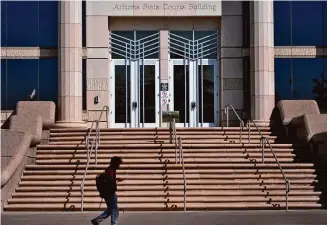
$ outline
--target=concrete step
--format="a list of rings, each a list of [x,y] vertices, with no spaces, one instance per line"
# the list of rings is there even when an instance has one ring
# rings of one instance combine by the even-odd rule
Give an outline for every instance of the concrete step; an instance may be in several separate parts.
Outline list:
[[[190,174],[186,174],[187,181],[193,179],[232,179],[230,180],[237,179],[264,179],[262,180],[271,179],[283,179],[282,174],[241,174],[235,175],[233,174],[229,175],[221,174],[223,175],[213,174],[206,174],[202,175]],[[21,177],[21,181],[59,181],[66,180],[73,181],[82,180],[84,176],[82,175],[41,175],[37,175],[29,176],[25,175]],[[173,179],[182,180],[184,175],[180,174],[165,175],[159,174],[155,174],[153,175],[131,175],[119,176],[122,178],[129,180],[175,180]],[[294,174],[292,175],[287,175],[287,179],[291,181],[294,179],[315,179],[316,177],[315,175],[303,174]],[[94,180],[97,174],[92,175],[87,175],[84,180]]]
[[[187,190],[187,197],[192,196],[244,196],[261,196],[265,197],[274,196],[285,196],[285,191],[275,190],[264,191],[258,190],[244,190],[240,191],[218,190],[204,190],[200,192],[197,190]],[[156,190],[152,191],[122,191],[118,190],[116,194],[120,197],[136,197],[151,196],[155,197],[159,196],[163,197],[172,196],[183,196],[184,192],[175,190],[163,191]],[[12,194],[13,198],[41,197],[77,197],[81,197],[81,191],[67,191],[69,192],[60,191],[54,192],[50,191],[48,192],[17,192]],[[288,195],[291,196],[320,196],[321,192],[309,190],[291,190]],[[99,193],[96,191],[84,191],[84,197],[98,197]]]
[[[236,131],[236,132],[240,130],[240,127],[208,127],[204,128],[188,127],[183,127],[179,128],[179,127],[175,129],[178,132],[207,132],[228,131]],[[169,132],[169,128],[160,128],[156,127],[158,128],[102,128],[101,127],[100,132],[123,132],[121,133],[130,132],[158,132],[162,131],[165,132]],[[58,133],[77,132],[88,132],[89,128],[54,128],[49,130],[52,133]],[[271,131],[271,127],[261,127],[259,128],[261,132],[266,132]],[[254,127],[250,127],[250,130],[254,132],[258,132],[256,128]],[[244,132],[245,131],[249,130],[246,128],[244,128]]]
[[[203,159],[208,158],[224,158],[222,159],[231,158],[243,158],[247,157],[254,158],[261,158],[263,153],[254,151],[245,153],[241,152],[209,152],[204,152],[198,153],[191,151],[186,150],[183,153],[184,159],[189,158]],[[156,160],[164,158],[167,159],[175,159],[175,152],[168,153],[164,152],[160,153],[161,152],[136,153],[116,153],[114,154],[109,151],[104,152],[97,151],[97,159],[105,159],[107,160],[114,156],[118,156],[123,158],[124,160],[129,159],[156,159]],[[76,151],[70,150],[70,151],[58,153],[58,152],[39,153],[40,151],[37,152],[36,159],[85,159],[87,154],[86,150],[84,151]],[[275,154],[277,158],[293,158],[297,155],[290,153],[281,153],[279,152]],[[266,152],[264,156],[267,158],[274,158],[273,154],[270,152]],[[91,158],[95,158],[95,154],[92,154]]]
[[[100,131],[100,133],[101,137],[106,136],[115,136],[126,137],[138,135],[139,136],[156,136],[169,137],[170,135],[169,131],[167,130],[165,131],[145,131],[131,132],[127,131],[123,132],[107,131]],[[204,136],[211,135],[215,136],[228,135],[235,135],[239,136],[240,134],[240,130],[235,131],[182,131],[178,131],[176,132],[177,136],[181,136],[182,138],[186,136],[192,137],[193,136],[200,136],[198,135]],[[84,131],[80,132],[55,132],[51,131],[50,135],[51,139],[53,137],[72,137],[81,136],[85,137],[85,136],[87,132]],[[265,136],[277,135],[279,133],[268,131],[262,131],[261,134]],[[252,129],[250,134],[252,138],[252,136],[260,136],[259,132],[253,130]],[[242,136],[244,135],[248,135],[248,132],[249,131],[245,130],[241,132]],[[90,135],[91,136],[95,136],[95,130],[93,130]]]
[[[263,168],[258,170],[253,168],[245,169],[247,170],[241,169],[235,169],[220,169],[219,170],[213,169],[197,170],[199,169],[191,169],[185,170],[186,174],[199,175],[210,175],[214,174],[219,175],[233,175],[259,174],[263,174],[268,173],[274,175],[276,174],[279,175],[281,174],[279,168],[271,169],[267,169]],[[182,171],[180,170],[158,170],[142,169],[138,170],[120,169],[117,172],[117,176],[145,176],[161,174],[162,176],[167,175],[171,176],[172,175],[177,175],[175,174]],[[58,175],[62,176],[67,175],[71,176],[72,175],[76,176],[84,174],[85,170],[81,169],[75,170],[47,170],[44,168],[46,170],[25,170],[23,173],[24,176],[37,175],[49,175],[51,176]],[[286,176],[300,176],[304,175],[310,177],[316,170],[311,168],[307,169],[294,169],[283,169]],[[104,171],[101,169],[88,169],[87,174],[91,175],[96,175]]]
[[[239,185],[235,184],[219,185],[207,185],[191,184],[187,184],[187,191],[194,190],[201,192],[206,190],[217,191],[241,191],[245,190],[258,191],[270,191],[274,190],[285,191],[285,184],[266,184],[261,186],[257,184],[249,184]],[[184,191],[184,184],[176,185],[170,185],[169,188],[163,186],[162,184],[154,185],[141,185],[119,186],[118,191],[125,192],[134,191],[146,191],[150,192],[155,191],[163,191],[167,190],[172,191]],[[21,186],[16,188],[16,192],[51,192],[64,191],[68,192],[75,191],[81,191],[80,185],[69,185],[65,186]],[[319,190],[320,185],[312,186],[305,184],[291,184],[291,190],[295,190],[302,191],[306,190],[309,191]],[[85,192],[90,191],[97,191],[95,185],[87,186],[83,187]]]
[[[255,168],[259,169],[264,168],[279,168],[276,163],[256,163],[255,165],[247,163],[228,163],[220,164],[214,163],[212,164],[186,164],[185,167],[187,169],[208,169],[213,168],[217,169],[236,168],[241,168],[245,169],[250,168]],[[123,169],[127,169],[131,170],[136,169],[156,169],[160,170],[177,169],[181,169],[182,165],[180,164],[173,164],[175,163],[165,165],[157,163],[159,164],[128,164],[130,165],[122,164],[121,167]],[[45,169],[49,170],[56,169],[85,169],[86,165],[84,164],[78,164],[74,165],[28,165],[24,168],[36,170],[39,169]],[[297,169],[304,168],[311,169],[314,165],[311,163],[282,163],[279,165],[283,168],[290,168]],[[103,170],[107,168],[108,164],[106,165],[103,164],[99,165],[90,164],[88,170],[97,169],[101,169]]]
[[[251,148],[260,149],[261,147],[259,143],[251,144],[243,143],[207,143],[203,144],[199,143],[189,144],[183,142],[183,149],[194,149],[198,148],[202,149],[206,148],[213,149],[217,149],[222,148],[227,149],[231,148],[233,149],[237,148],[242,149],[243,148],[249,149]],[[162,143],[153,143],[131,144],[123,144],[117,143],[115,144],[100,144],[98,149],[127,149],[131,150],[138,149],[149,149],[147,148],[156,149],[175,149],[175,144]],[[66,144],[68,143],[60,145],[53,144],[47,145],[39,145],[37,149],[61,149],[59,148],[66,149],[86,149],[86,145],[78,143],[79,144]],[[271,147],[275,150],[280,149],[292,149],[296,148],[303,149],[303,145],[287,144],[277,144],[271,143]]]
[[[189,211],[196,210],[224,210],[265,209],[285,209],[285,202],[278,202],[278,204],[271,202],[271,204],[267,204],[267,202],[237,202],[235,203],[191,203],[187,204],[187,208]],[[56,211],[60,210],[71,211],[81,211],[81,203],[74,204],[68,203],[54,203],[32,204],[27,204],[13,204],[5,205],[4,208],[7,211]],[[119,206],[120,210],[125,211],[125,210],[132,211],[183,211],[183,203],[142,203],[144,204],[136,203],[120,203]],[[321,208],[321,205],[317,203],[299,202],[289,202],[289,209],[316,209]],[[104,203],[100,204],[94,203],[87,203],[83,205],[85,211],[103,211],[107,208]]]
[[[188,157],[184,158],[184,163],[189,164],[214,163],[218,164],[219,163],[242,163],[261,162],[262,160],[260,156],[259,157],[239,158],[200,158],[190,158]],[[171,157],[170,158],[160,157],[161,158],[134,159],[124,159],[124,164],[161,164],[162,161],[167,164],[170,163],[175,164],[175,158]],[[87,159],[78,159],[72,158],[74,159],[52,159],[48,160],[44,159],[36,159],[36,164],[40,165],[44,165],[57,164],[61,165],[68,164],[66,165],[79,164],[87,164]],[[104,165],[108,165],[109,158],[97,158],[97,164],[99,165],[103,164]],[[279,158],[278,161],[282,163],[294,162],[294,158],[288,157],[286,158]],[[269,157],[271,158],[265,157],[265,163],[274,163],[276,162],[275,158]],[[95,159],[90,159],[90,163],[95,163]]]
[[[278,202],[285,202],[285,196],[277,196],[273,198],[267,197],[267,198],[260,196],[230,196],[226,197],[222,196],[187,196],[187,203],[220,203],[243,202],[267,202],[271,201]],[[143,196],[141,197],[119,197],[118,203],[141,203],[184,203],[184,196],[170,196],[166,197],[158,196],[147,197]],[[8,200],[8,204],[23,204],[30,203],[28,204],[57,203],[73,203],[80,204],[82,198],[78,197],[71,197],[41,198],[37,198],[33,197],[31,198],[16,198]],[[308,202],[315,203],[319,201],[319,197],[315,196],[289,196],[288,199],[289,202]],[[96,203],[100,204],[102,199],[99,197],[84,197],[84,203]]]
[[[207,179],[191,179],[187,180],[187,185],[195,185],[195,184],[203,186],[208,185],[231,185],[235,184],[240,185],[255,184],[259,185],[274,184],[285,184],[285,180],[280,178],[278,179],[267,179],[263,180],[259,179],[221,179],[217,180]],[[137,185],[141,187],[143,185],[181,185],[184,181],[181,179],[177,180],[172,179],[170,180],[168,179],[164,181],[162,180],[126,180],[118,184],[119,187],[124,186],[133,186]],[[76,185],[80,186],[82,182],[81,180],[74,180],[70,181],[64,180],[60,180],[54,181],[50,180],[44,180],[40,181],[20,181],[19,184],[20,187],[25,186],[76,186]],[[313,179],[305,178],[307,179],[292,179],[292,185],[298,184],[302,184],[309,185],[319,182]],[[95,180],[85,180],[84,185],[87,186],[91,186],[95,185]]]
[[[104,135],[101,133],[100,137],[101,141],[114,141],[118,142],[127,141],[133,141],[137,140],[141,141],[163,141],[168,142],[171,140],[170,139],[169,135],[142,135],[144,136],[136,135],[132,135],[128,136],[124,135]],[[181,137],[183,141],[196,140],[236,140],[238,141],[240,137],[239,133],[238,135],[177,135],[177,137]],[[48,139],[52,142],[59,141],[83,141],[85,140],[85,136],[81,135],[79,136],[73,136],[55,137],[51,137]],[[251,135],[251,140],[258,140],[262,137],[259,135]],[[277,136],[266,136],[269,140],[273,140],[277,139]],[[242,134],[241,138],[248,142],[248,135],[243,135]],[[91,135],[91,137],[95,137],[95,135]]]

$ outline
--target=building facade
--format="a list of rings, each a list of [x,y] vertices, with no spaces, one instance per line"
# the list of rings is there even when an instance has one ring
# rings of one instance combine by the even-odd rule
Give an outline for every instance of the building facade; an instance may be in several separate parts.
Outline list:
[[[196,1],[155,1],[150,4],[145,1],[83,1],[1,1],[1,113],[2,121],[6,119],[15,108],[17,102],[25,99],[35,88],[36,92],[35,100],[54,101],[57,107],[58,126],[67,127],[79,127],[91,122],[98,117],[104,106],[109,106],[109,113],[101,118],[103,127],[162,127],[167,125],[163,117],[168,112],[176,112],[179,116],[178,127],[197,127],[220,126],[225,123],[224,109],[226,105],[233,105],[239,115],[251,118],[262,125],[267,125],[277,101],[283,99],[316,99],[323,111],[327,106],[327,85],[325,73],[327,69],[327,1],[306,2],[268,1]],[[237,119],[231,114],[232,119]]]

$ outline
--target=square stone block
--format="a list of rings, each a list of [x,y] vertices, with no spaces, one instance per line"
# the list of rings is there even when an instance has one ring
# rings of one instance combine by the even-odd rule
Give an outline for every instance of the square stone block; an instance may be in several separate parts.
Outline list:
[[[221,77],[224,78],[243,78],[243,59],[233,59],[229,58],[227,59],[221,59],[221,70],[222,72]]]
[[[87,47],[109,47],[109,37],[108,20],[108,16],[87,16],[86,19],[86,35],[87,35],[86,39],[87,43]]]
[[[221,46],[224,47],[242,47],[243,43],[243,23],[242,16],[222,16],[221,33]]]
[[[110,60],[106,59],[88,59],[86,63],[87,65],[87,77],[90,78],[108,78],[109,74],[109,66]]]
[[[90,110],[100,110],[104,107],[102,106],[109,106],[109,95],[108,91],[87,91],[87,109]],[[97,95],[99,99],[99,103],[97,104],[95,104],[94,99]]]
[[[222,104],[221,104],[223,108],[227,105],[234,105],[232,106],[236,109],[243,109],[243,106],[244,94],[243,90],[223,90],[221,91],[222,97]]]
[[[242,15],[242,1],[223,1],[221,2],[222,10],[222,16],[237,16]]]
[[[87,58],[100,59],[108,59],[109,57],[109,50],[106,46],[105,48],[87,48]]]

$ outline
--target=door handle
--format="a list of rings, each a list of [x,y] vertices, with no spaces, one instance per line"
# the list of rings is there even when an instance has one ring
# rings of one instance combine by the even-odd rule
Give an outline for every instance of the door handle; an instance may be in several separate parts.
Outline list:
[[[137,108],[137,102],[133,101],[135,102],[132,102],[132,109],[135,111]]]
[[[195,102],[191,102],[191,110],[193,111],[196,107],[196,103]]]

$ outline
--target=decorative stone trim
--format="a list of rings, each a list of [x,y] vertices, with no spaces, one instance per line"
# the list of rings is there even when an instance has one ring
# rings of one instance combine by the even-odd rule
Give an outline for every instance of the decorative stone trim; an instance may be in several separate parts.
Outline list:
[[[87,91],[107,91],[108,89],[108,79],[102,78],[98,79],[100,78],[94,79],[96,78],[88,78],[87,81]]]
[[[222,79],[223,85],[222,89],[225,90],[243,90],[243,79],[241,78],[224,78]]]
[[[276,58],[280,58],[284,57],[288,58],[292,57],[293,58],[299,57],[303,58],[320,57],[327,57],[327,47],[306,46],[292,46],[294,47],[288,46],[276,46],[275,49],[275,56]]]
[[[58,55],[58,49],[54,48],[50,48],[30,47],[1,47],[1,58],[4,59],[20,59],[25,58],[29,59],[46,58],[56,58]],[[83,58],[86,58],[87,54],[87,48],[83,48]]]

